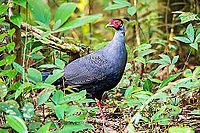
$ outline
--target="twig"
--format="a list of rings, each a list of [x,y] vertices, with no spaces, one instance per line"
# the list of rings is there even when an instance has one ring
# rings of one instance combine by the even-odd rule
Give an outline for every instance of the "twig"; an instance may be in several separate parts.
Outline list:
[[[43,38],[40,36],[45,33],[45,32],[37,28],[26,23],[22,23],[22,29],[25,29],[27,27],[29,32],[33,35],[34,38],[43,43],[45,44],[43,45],[47,45],[53,48],[59,49],[60,50],[64,52],[80,53],[81,49],[81,48],[75,45],[75,44],[63,42],[62,40],[52,35],[48,35],[47,37]]]

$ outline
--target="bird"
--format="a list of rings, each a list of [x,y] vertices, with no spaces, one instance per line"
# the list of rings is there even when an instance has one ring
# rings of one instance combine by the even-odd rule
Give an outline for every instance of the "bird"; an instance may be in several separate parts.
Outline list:
[[[64,83],[66,86],[70,86],[76,90],[80,91],[82,90],[86,90],[88,99],[89,98],[91,98],[95,99],[99,109],[101,116],[105,122],[106,119],[104,113],[102,109],[100,101],[101,101],[103,93],[115,87],[120,81],[123,75],[127,60],[127,53],[125,45],[125,29],[124,22],[120,19],[113,19],[105,26],[107,27],[111,27],[115,29],[115,34],[112,40],[103,48],[97,51],[76,59],[71,62],[64,67]],[[52,73],[50,72],[43,72],[42,75],[43,81]],[[52,84],[54,85],[63,84],[62,79],[59,79]]]
[[[76,59],[65,66],[64,71],[65,84],[77,89],[80,91],[85,89],[87,93],[87,97],[89,97],[95,99],[100,111],[103,120],[105,120],[105,116],[102,110],[100,102],[102,98],[103,93],[115,87],[120,81],[123,75],[127,60],[127,53],[125,45],[125,29],[124,22],[120,19],[113,19],[105,26],[107,27],[111,27],[115,29],[115,34],[112,40],[103,48],[97,51]]]

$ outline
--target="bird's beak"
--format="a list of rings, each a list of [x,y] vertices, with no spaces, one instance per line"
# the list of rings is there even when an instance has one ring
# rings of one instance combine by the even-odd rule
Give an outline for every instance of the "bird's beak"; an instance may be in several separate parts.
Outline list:
[[[110,23],[109,23],[105,26],[108,27],[113,27],[114,25]]]

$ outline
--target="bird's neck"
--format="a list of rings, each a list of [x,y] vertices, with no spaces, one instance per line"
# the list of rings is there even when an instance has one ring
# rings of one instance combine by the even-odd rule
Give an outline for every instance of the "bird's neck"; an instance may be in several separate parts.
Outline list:
[[[117,30],[115,33],[115,34],[112,41],[119,42],[124,42],[125,32],[124,30]]]

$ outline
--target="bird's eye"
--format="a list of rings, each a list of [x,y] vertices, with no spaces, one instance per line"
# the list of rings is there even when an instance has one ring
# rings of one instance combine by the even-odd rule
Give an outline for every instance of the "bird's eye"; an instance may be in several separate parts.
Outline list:
[[[117,25],[118,25],[118,22],[113,22]]]

